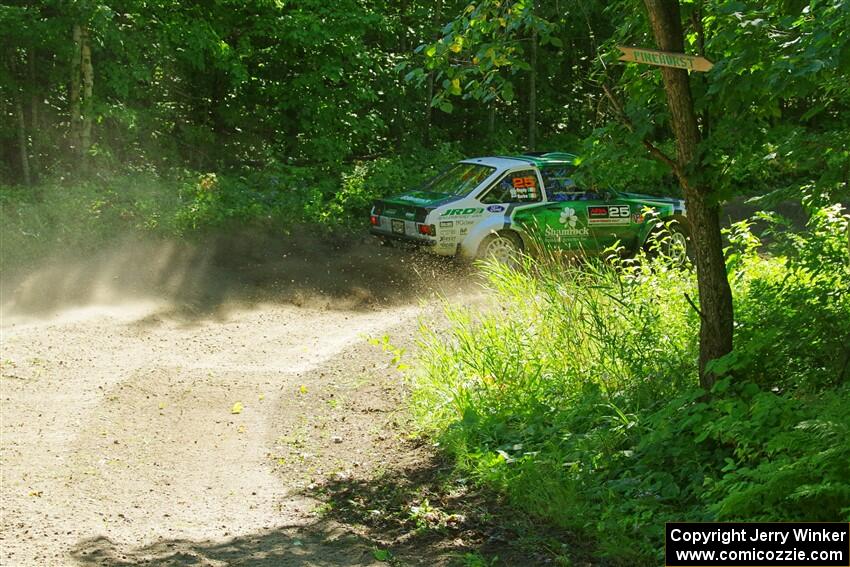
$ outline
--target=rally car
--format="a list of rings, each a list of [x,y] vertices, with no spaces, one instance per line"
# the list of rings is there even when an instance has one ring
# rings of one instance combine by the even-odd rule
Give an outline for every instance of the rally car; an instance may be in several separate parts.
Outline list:
[[[509,262],[521,250],[531,251],[546,248],[593,255],[615,246],[630,254],[647,245],[662,225],[668,226],[669,237],[662,240],[669,254],[678,255],[683,262],[690,253],[690,240],[684,200],[622,192],[592,190],[576,184],[573,178],[576,156],[566,153],[554,152],[468,159],[455,163],[417,189],[375,202],[370,215],[371,232],[386,243],[399,242],[421,245],[436,254],[470,259],[490,257]]]

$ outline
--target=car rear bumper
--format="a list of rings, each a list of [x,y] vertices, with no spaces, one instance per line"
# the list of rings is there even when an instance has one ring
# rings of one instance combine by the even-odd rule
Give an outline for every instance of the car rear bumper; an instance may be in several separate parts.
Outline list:
[[[405,219],[372,214],[372,223],[370,229],[371,234],[398,241],[402,241],[423,246],[434,246],[436,243],[436,238],[431,235],[432,229],[428,233],[424,233],[420,230],[425,226],[422,221],[410,219]]]
[[[401,242],[412,245],[419,246],[431,247],[436,245],[436,240],[425,236],[394,233],[374,226],[370,228],[370,233],[375,236],[389,240]]]

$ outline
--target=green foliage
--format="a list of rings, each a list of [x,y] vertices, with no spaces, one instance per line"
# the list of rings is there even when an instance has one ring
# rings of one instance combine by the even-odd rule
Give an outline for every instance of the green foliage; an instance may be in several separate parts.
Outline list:
[[[441,168],[463,157],[456,147],[450,144],[442,144],[435,149],[418,151],[415,156],[401,156],[390,158],[380,158],[367,162],[359,162],[343,173],[340,186],[328,200],[326,208],[315,218],[321,224],[335,226],[362,226],[363,219],[368,215],[373,201],[378,198],[399,193],[419,185],[438,173]]]
[[[452,145],[445,145],[433,151],[420,152],[415,156],[400,156],[392,158],[379,158],[338,167],[273,166],[258,172],[248,171],[238,176],[201,175],[182,190],[188,196],[177,216],[177,228],[186,231],[230,225],[258,224],[286,231],[297,225],[309,224],[325,230],[355,229],[363,226],[374,199],[415,187],[437,172],[438,168],[458,159],[458,154]]]
[[[436,42],[419,46],[416,50],[424,55],[424,69],[437,72],[435,78],[442,85],[431,104],[446,112],[452,112],[451,96],[462,96],[475,98],[486,103],[497,101],[502,104],[510,104],[515,100],[514,85],[504,71],[513,73],[530,68],[524,56],[521,40],[533,30],[539,31],[546,44],[552,37],[553,26],[544,20],[534,16],[532,2],[521,0],[514,2],[486,1],[466,6],[460,14],[442,29],[443,36]],[[416,69],[407,76],[411,79],[421,79],[425,76],[421,69]],[[556,43],[560,44],[561,40],[555,36]]]
[[[0,114],[7,118],[0,129],[0,172],[10,172],[3,180],[21,180],[14,103],[20,98],[32,168],[44,176],[75,169],[67,129],[70,111],[68,85],[73,46],[71,31],[76,24],[90,30],[95,77],[93,117],[95,136],[92,152],[93,170],[122,169],[129,165],[154,164],[158,169],[185,168],[202,171],[231,172],[242,167],[265,168],[278,162],[310,166],[339,167],[342,163],[404,145],[406,131],[419,120],[410,112],[424,106],[424,95],[407,92],[395,67],[408,48],[410,35],[421,33],[423,25],[416,17],[429,6],[416,5],[408,14],[384,4],[306,0],[296,4],[261,0],[201,7],[191,3],[126,1],[69,3],[42,0],[18,7],[18,2],[0,3],[0,25],[16,33],[4,34],[0,42],[8,56],[0,64]]]
[[[765,387],[817,391],[842,380],[847,371],[843,366],[847,361],[846,347],[850,333],[850,272],[847,261],[848,245],[846,235],[848,220],[839,205],[813,211],[808,231],[799,233],[775,231],[774,249],[784,254],[767,262],[760,257],[760,241],[751,233],[747,222],[736,223],[729,233],[731,245],[727,251],[733,279],[741,291],[736,299],[736,312],[738,317],[737,340],[746,345],[746,349],[737,349],[715,363],[718,368],[743,376]]]
[[[385,549],[381,549],[376,547],[372,551],[373,557],[378,561],[385,562],[389,562],[393,559],[393,555],[390,551]]]
[[[124,173],[128,167],[154,168],[161,172],[185,169],[239,176],[246,169],[278,172],[279,166],[340,168],[401,149],[406,154],[421,141],[453,140],[469,155],[521,149],[526,138],[530,100],[536,100],[539,149],[582,151],[582,174],[589,183],[636,191],[671,192],[676,184],[664,165],[651,161],[641,141],[646,136],[672,156],[664,95],[657,69],[617,62],[617,45],[652,45],[643,8],[636,0],[591,3],[568,0],[556,4],[524,0],[388,4],[307,0],[296,3],[259,1],[214,4],[203,9],[193,3],[129,0],[118,2],[0,2],[0,26],[13,31],[0,38],[6,56],[0,64],[0,171],[3,184],[23,181],[19,135],[23,134],[33,178],[67,177],[77,169],[68,130],[73,25],[84,25],[91,33],[95,78],[91,170]],[[806,190],[826,194],[835,203],[847,189],[848,70],[850,63],[850,2],[819,0],[801,4],[773,0],[756,5],[737,2],[682,3],[688,52],[702,51],[717,64],[708,74],[694,74],[691,83],[705,138],[701,158],[709,183],[727,197],[739,193],[779,200]],[[629,131],[599,86],[606,82],[620,99],[633,128]],[[530,81],[532,51],[537,52],[533,93]],[[23,132],[18,132],[18,104],[23,115]]]
[[[664,521],[850,519],[850,443],[848,439],[850,300],[846,230],[848,218],[838,207],[814,211],[809,231],[775,244],[770,257],[760,254],[761,243],[744,222],[734,227],[728,254],[738,317],[735,352],[715,364],[715,371],[726,375],[710,394],[696,388],[696,315],[684,296],[695,295],[693,273],[673,268],[665,257],[609,264],[589,262],[580,268],[550,261],[526,262],[517,270],[494,265],[484,266],[492,292],[493,304],[477,309],[447,306],[452,331],[435,333],[423,328],[422,350],[414,380],[413,405],[424,432],[437,438],[465,474],[505,494],[516,507],[598,543],[596,553],[624,564],[656,564],[660,559]]]
[[[175,217],[180,231],[188,231],[226,226],[247,225],[259,223],[266,226],[277,226],[283,231],[304,220],[305,212],[322,202],[322,195],[335,186],[334,179],[322,176],[323,171],[304,168],[280,168],[275,170],[251,173],[236,177],[220,177],[214,174],[201,175],[192,183],[184,186],[183,191],[188,197]]]
[[[701,181],[714,188],[722,201],[736,194],[754,195],[769,194],[773,201],[799,197],[806,191],[816,190],[838,201],[838,192],[847,190],[847,167],[850,157],[843,141],[848,129],[847,107],[850,103],[850,87],[845,77],[850,66],[850,2],[816,1],[802,3],[771,1],[756,4],[736,2],[681,3],[686,52],[704,55],[716,64],[709,73],[692,73],[690,82],[703,136],[700,159]],[[649,157],[640,143],[647,138],[671,155],[669,119],[659,71],[645,65],[617,63],[618,45],[653,46],[648,24],[641,5],[631,0],[608,2],[605,14],[622,16],[618,25],[600,46],[592,78],[615,91],[632,128],[625,127],[615,109],[609,109],[612,118],[599,125],[590,141],[601,140],[590,147],[588,164],[609,163],[611,169],[596,168],[587,172],[642,183],[632,172],[647,170]],[[644,183],[658,180],[657,169]]]

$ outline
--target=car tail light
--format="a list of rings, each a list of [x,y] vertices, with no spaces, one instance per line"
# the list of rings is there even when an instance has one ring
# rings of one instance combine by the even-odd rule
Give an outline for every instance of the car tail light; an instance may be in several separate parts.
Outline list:
[[[370,217],[370,221],[371,225],[376,226],[380,224],[380,221],[378,215],[371,215]]]
[[[419,233],[425,235],[435,235],[436,231],[434,225],[420,224],[418,226]]]

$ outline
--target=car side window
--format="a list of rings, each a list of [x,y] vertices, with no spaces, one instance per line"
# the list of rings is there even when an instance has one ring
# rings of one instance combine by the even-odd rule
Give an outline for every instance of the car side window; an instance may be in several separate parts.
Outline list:
[[[541,175],[546,193],[550,201],[576,201],[597,200],[601,198],[600,194],[592,190],[588,190],[577,185],[573,177],[574,167],[570,166],[549,166],[541,169]]]
[[[509,173],[488,190],[484,196],[480,199],[482,203],[487,204],[539,202],[542,197],[537,175],[535,170],[529,169]]]

